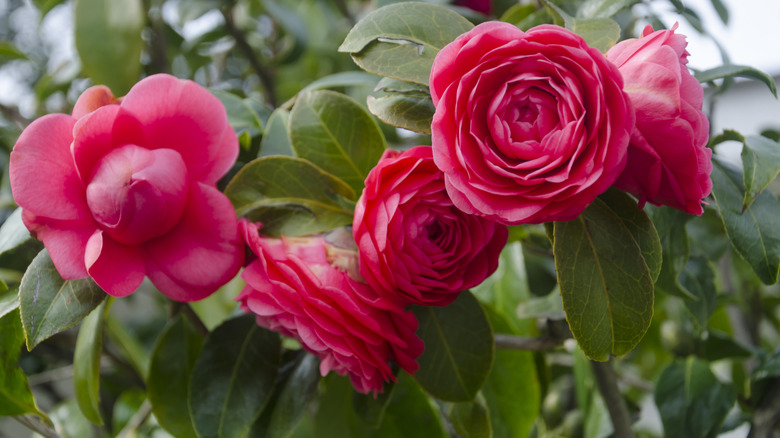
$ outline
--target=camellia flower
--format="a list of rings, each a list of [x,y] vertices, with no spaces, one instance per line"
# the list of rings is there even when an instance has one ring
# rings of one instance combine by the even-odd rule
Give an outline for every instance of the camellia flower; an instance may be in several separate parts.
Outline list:
[[[684,35],[675,33],[676,25],[670,30],[653,31],[651,26],[646,27],[641,38],[622,41],[608,51],[607,58],[617,66],[624,78],[625,88],[636,112],[636,127],[632,130],[626,168],[616,182],[616,186],[637,196],[642,204],[646,201],[656,205],[666,205],[691,214],[702,214],[701,200],[711,192],[712,152],[707,146],[709,123],[702,111],[703,89],[686,67],[689,54],[686,50],[687,43]]]
[[[338,248],[330,244],[321,236],[273,239],[259,236],[256,226],[243,219],[239,224],[240,231],[252,251],[258,258],[249,263],[240,275],[247,285],[237,298],[243,309],[256,315],[258,324],[287,336],[297,339],[306,350],[321,357],[320,371],[323,376],[332,370],[349,377],[356,390],[363,393],[382,391],[383,382],[396,379],[388,362],[393,361],[410,374],[417,370],[416,358],[422,353],[423,343],[415,334],[418,325],[416,317],[399,302],[378,296],[369,286],[350,277],[348,268],[358,262],[355,252]]]
[[[115,99],[108,88],[101,86],[89,88],[79,99],[71,115],[53,114],[39,118],[27,127],[17,141],[10,158],[10,180],[14,198],[21,208],[24,224],[46,247],[58,272],[66,280],[90,277],[111,296],[124,296],[136,291],[146,274],[160,291],[174,300],[190,301],[204,298],[235,276],[243,261],[243,245],[238,235],[235,211],[227,198],[215,188],[217,180],[231,168],[238,154],[237,136],[228,124],[225,110],[217,98],[195,83],[166,75],[155,75],[139,81],[123,99]]]
[[[480,215],[507,224],[535,223],[573,220],[600,194],[612,185],[625,166],[626,152],[634,117],[619,71],[597,49],[588,47],[583,39],[569,30],[554,25],[542,25],[525,32],[507,23],[487,22],[479,25],[443,48],[436,56],[430,76],[430,88],[436,109],[432,125],[432,141],[434,162],[444,172],[447,191],[457,207],[468,213]]]
[[[460,292],[480,283],[497,269],[499,253],[507,242],[508,232],[507,227],[489,220],[462,212],[455,207],[445,190],[444,175],[434,164],[430,146],[418,146],[403,152],[386,150],[376,167],[366,177],[366,187],[356,206],[353,224],[353,233],[359,249],[361,275],[374,289],[384,295],[395,296],[409,303],[425,305],[445,305],[451,303]]]

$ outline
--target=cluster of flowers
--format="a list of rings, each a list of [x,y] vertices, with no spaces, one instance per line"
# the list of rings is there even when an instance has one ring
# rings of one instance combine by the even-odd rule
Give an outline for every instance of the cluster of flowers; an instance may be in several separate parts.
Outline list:
[[[621,42],[604,55],[561,26],[543,25],[524,32],[507,23],[487,22],[473,28],[440,51],[431,70],[430,87],[436,110],[432,126],[432,146],[418,146],[402,152],[388,150],[368,176],[354,215],[351,240],[327,235],[277,239],[260,236],[261,225],[237,220],[228,200],[215,186],[237,158],[238,142],[219,101],[197,84],[160,74],[140,81],[123,99],[115,99],[105,87],[92,87],[80,97],[71,115],[47,115],[32,123],[20,137],[11,156],[10,180],[26,226],[45,244],[59,273],[66,279],[90,277],[110,295],[121,296],[134,292],[146,275],[163,294],[181,302],[202,299],[233,277],[244,263],[245,245],[252,250],[241,277],[247,285],[237,298],[244,310],[255,314],[259,324],[298,340],[304,348],[320,357],[322,375],[332,370],[349,376],[358,392],[382,391],[383,383],[394,378],[390,362],[413,374],[424,345],[416,335],[417,321],[408,304],[444,306],[494,272],[508,236],[507,225],[573,220],[600,194],[614,185],[635,195],[640,200],[701,215],[703,198],[710,193],[711,151],[706,148],[708,123],[702,112],[702,89],[687,69],[686,38],[669,30],[645,29],[642,37]]]

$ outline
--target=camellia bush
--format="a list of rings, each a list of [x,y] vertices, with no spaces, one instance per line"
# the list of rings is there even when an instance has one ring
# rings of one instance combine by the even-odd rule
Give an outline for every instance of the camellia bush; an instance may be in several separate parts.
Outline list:
[[[776,436],[780,430],[780,202],[774,182],[780,172],[780,130],[714,132],[707,118],[737,77],[749,78],[776,96],[774,79],[759,70],[729,62],[708,71],[691,71],[682,21],[706,35],[696,12],[679,1],[585,0],[412,2],[341,0],[79,0],[71,1],[8,1],[0,20],[2,73],[15,76],[27,102],[0,106],[0,145],[4,148],[0,240],[0,433],[56,437],[666,437],[707,438],[731,431],[756,438]],[[45,31],[52,16],[73,25],[77,57],[62,57]],[[741,157],[723,158],[719,144],[741,143]],[[13,25],[31,10],[42,27]],[[720,0],[711,3],[725,24],[730,16]]]

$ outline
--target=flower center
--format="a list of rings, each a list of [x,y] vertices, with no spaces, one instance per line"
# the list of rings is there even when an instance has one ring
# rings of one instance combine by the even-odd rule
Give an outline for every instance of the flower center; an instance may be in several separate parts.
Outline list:
[[[100,160],[87,187],[87,202],[94,218],[107,234],[117,242],[128,245],[137,245],[168,232],[180,219],[186,204],[189,183],[186,167],[179,153],[171,149],[162,149],[150,150],[134,145],[125,145],[110,152]]]

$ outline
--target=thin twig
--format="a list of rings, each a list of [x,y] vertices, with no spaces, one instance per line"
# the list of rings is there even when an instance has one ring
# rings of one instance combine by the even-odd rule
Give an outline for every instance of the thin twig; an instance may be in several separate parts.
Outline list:
[[[601,362],[593,361],[591,362],[597,384],[608,410],[613,426],[614,431],[613,436],[624,438],[634,438],[635,435],[631,427],[631,421],[625,401],[619,390],[617,383],[617,377],[613,367],[613,363],[611,359],[606,362]]]
[[[255,72],[258,76],[265,90],[265,96],[268,102],[272,107],[276,108],[276,97],[274,88],[273,73],[262,66],[257,57],[254,51],[247,41],[242,32],[235,24],[232,7],[220,10],[225,20],[225,25],[228,32],[234,39],[239,50],[243,52]]]
[[[47,438],[62,438],[62,436],[55,430],[46,424],[42,422],[39,418],[31,415],[24,416],[14,416],[13,419],[27,428]]]
[[[550,337],[525,337],[510,335],[496,333],[494,334],[495,346],[499,349],[508,349],[534,351],[544,351],[556,348],[562,344],[563,340]]]
[[[137,436],[137,431],[148,419],[152,412],[152,407],[147,398],[139,408],[137,412],[132,416],[124,428],[118,433],[117,438],[127,438]]]
[[[68,365],[53,369],[29,376],[28,379],[29,386],[34,386],[68,379],[72,378],[74,373],[73,369],[73,365]]]

